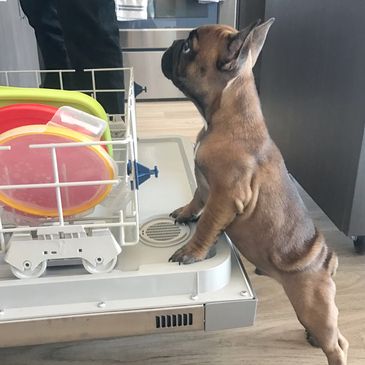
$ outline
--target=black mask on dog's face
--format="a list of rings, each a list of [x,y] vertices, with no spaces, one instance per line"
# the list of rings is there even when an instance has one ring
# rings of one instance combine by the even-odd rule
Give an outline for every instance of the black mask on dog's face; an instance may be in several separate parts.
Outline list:
[[[219,25],[212,25],[202,26],[190,32],[189,37],[185,40],[177,40],[167,49],[162,58],[161,65],[164,75],[173,82],[176,87],[180,90],[196,104],[202,113],[207,105],[219,102],[221,94],[229,81],[245,70],[251,71],[263,46],[268,30],[275,19],[271,19],[265,23],[260,24],[256,22],[239,32],[229,26]]]
[[[194,33],[192,32],[187,40],[183,39],[174,41],[164,54],[161,62],[162,70],[166,78],[172,81],[177,88],[182,91],[185,95],[189,97],[194,97],[190,91],[187,72],[187,68],[189,63],[193,62],[197,52],[192,49],[192,37]]]
[[[174,41],[170,48],[163,55],[161,64],[164,75],[173,82],[173,84],[189,98],[193,101],[204,117],[204,111],[207,104],[207,97],[213,94],[217,90],[222,89],[223,84],[217,75],[213,76],[216,72],[216,64],[218,48],[214,47],[204,47],[204,44],[209,43],[209,26],[205,29],[201,27],[190,32],[188,39]]]
[[[184,46],[185,40],[181,39],[182,40],[175,40],[171,46],[167,49],[163,55],[161,63],[163,73],[164,73],[165,77],[174,82],[178,77],[177,73],[178,63],[183,46]]]

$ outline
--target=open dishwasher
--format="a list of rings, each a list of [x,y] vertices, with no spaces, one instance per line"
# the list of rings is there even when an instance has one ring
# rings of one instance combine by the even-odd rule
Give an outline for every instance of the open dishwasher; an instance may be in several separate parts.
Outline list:
[[[248,326],[254,323],[257,300],[245,272],[238,253],[226,235],[222,235],[206,260],[189,265],[167,262],[170,256],[188,241],[194,231],[194,225],[176,225],[168,213],[190,201],[195,189],[193,170],[193,146],[180,137],[143,139],[137,140],[133,69],[123,69],[127,86],[125,92],[127,99],[125,115],[110,115],[110,127],[113,140],[84,143],[33,145],[28,148],[48,148],[52,156],[54,179],[47,187],[53,189],[57,197],[57,216],[50,219],[25,222],[9,219],[9,211],[0,208],[0,347],[136,335],[171,331],[218,330]],[[118,188],[86,215],[65,217],[60,190],[66,186],[58,181],[57,153],[64,147],[87,147],[91,144],[113,145],[113,158],[117,167],[117,178],[108,180],[68,183],[68,186],[109,185]],[[21,189],[21,186],[0,185],[0,189]],[[6,85],[11,84],[11,71],[6,73]],[[141,183],[159,171],[158,178]],[[38,81],[40,71],[30,71]],[[89,70],[91,77],[100,70]],[[95,97],[98,91],[94,88],[90,93]],[[153,171],[144,166],[156,166]],[[3,147],[1,153],[7,153],[8,149]]]

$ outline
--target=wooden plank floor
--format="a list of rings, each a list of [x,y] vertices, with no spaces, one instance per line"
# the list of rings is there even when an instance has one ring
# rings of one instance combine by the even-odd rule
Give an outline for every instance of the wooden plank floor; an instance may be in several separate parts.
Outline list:
[[[280,286],[267,277],[259,277],[253,274],[253,266],[246,262],[246,266],[259,299],[257,318],[255,326],[249,328],[211,333],[186,333],[155,335],[76,343],[59,344],[0,350],[0,365],[37,365],[41,364],[58,365],[171,365],[202,365],[206,364],[233,365],[245,364],[250,365],[322,365],[326,364],[325,358],[320,350],[312,348],[305,342],[303,330],[297,321],[294,313]],[[336,249],[340,259],[340,266],[336,277],[337,289],[337,301],[340,311],[340,325],[343,333],[350,342],[349,365],[365,365],[365,258],[354,254],[351,241],[338,231],[305,192],[301,191],[302,196],[318,226],[323,230],[330,246]],[[195,135],[201,126],[201,119],[191,104],[187,102],[172,102],[168,103],[138,103],[138,129],[140,137],[159,135],[183,135],[193,140]]]

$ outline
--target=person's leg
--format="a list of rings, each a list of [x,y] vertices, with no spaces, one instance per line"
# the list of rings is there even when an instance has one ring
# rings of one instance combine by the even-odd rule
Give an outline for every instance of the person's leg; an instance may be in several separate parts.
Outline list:
[[[66,69],[70,69],[70,63],[65,46],[62,28],[58,20],[58,16],[54,0],[20,0],[21,7],[25,15],[27,16],[29,23],[34,29],[38,46],[42,56],[43,64],[42,68],[50,70]],[[60,88],[59,77],[57,74],[46,74],[43,78],[43,87],[54,88]]]
[[[119,43],[119,31],[115,11],[115,5],[114,0],[57,0],[57,8],[60,21],[64,34],[68,54],[73,68],[79,71],[90,68],[113,68],[122,67],[122,55]],[[124,94],[120,93],[98,93],[97,97],[108,113],[115,114],[124,113]],[[96,79],[96,85],[98,89],[120,89],[124,88],[123,72],[108,72],[98,73]],[[90,89],[90,76],[78,71],[76,86],[80,89]]]

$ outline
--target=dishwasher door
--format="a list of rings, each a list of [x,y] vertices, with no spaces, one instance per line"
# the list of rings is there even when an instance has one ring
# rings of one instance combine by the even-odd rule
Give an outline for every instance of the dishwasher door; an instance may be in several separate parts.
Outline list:
[[[193,172],[193,149],[191,143],[177,137],[138,140],[139,162],[147,166],[158,165],[160,177],[151,179],[139,187],[140,243],[123,247],[114,270],[108,273],[88,274],[81,265],[75,266],[48,267],[44,276],[32,279],[17,279],[12,276],[9,267],[0,255],[0,347],[4,347],[137,335],[166,332],[201,330],[209,331],[249,326],[254,323],[257,300],[236,249],[223,233],[206,260],[189,265],[168,262],[169,257],[189,240],[195,229],[195,225],[184,226],[176,225],[169,214],[175,208],[185,204],[192,198],[195,187]]]

